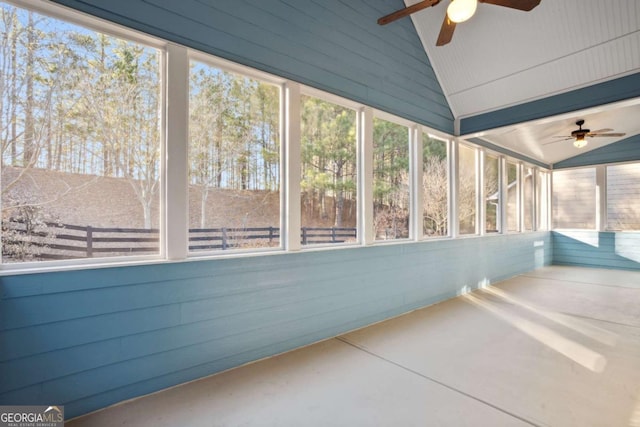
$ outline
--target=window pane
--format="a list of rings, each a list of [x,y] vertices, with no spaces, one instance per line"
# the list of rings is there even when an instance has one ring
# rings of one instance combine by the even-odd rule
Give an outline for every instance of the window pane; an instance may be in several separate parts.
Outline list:
[[[148,254],[158,254],[160,151],[160,51],[137,43],[99,33],[80,26],[7,5],[2,5],[0,50],[13,54],[0,54],[0,135],[2,143],[2,262],[16,262]]]
[[[468,147],[463,145],[459,145],[459,162],[458,167],[459,183],[458,206],[459,224],[460,234],[476,234],[476,202],[477,198],[476,181],[476,149]]]
[[[357,219],[358,215],[357,202],[356,139],[356,111],[308,96],[302,96],[301,126],[302,130],[301,165],[301,210],[302,244],[357,242]]]
[[[537,221],[538,223],[537,230],[548,230],[549,228],[548,220],[549,202],[549,173],[539,170],[538,172],[537,191],[539,199],[537,205]]]
[[[374,179],[373,183],[374,195],[374,231],[377,240],[409,238],[410,201],[409,192],[409,131],[407,127],[376,118],[374,118],[374,156],[373,169]]]
[[[189,215],[190,219],[189,244],[190,251],[240,249],[248,249],[279,246],[280,202],[280,148],[279,123],[280,101],[279,88],[247,77],[227,72],[192,60],[190,74],[189,123]]]
[[[553,210],[554,226],[557,228],[562,228],[595,229],[596,205],[596,173],[595,168],[584,168],[580,169],[557,171],[553,171]]]
[[[640,163],[611,166],[607,166],[607,229],[616,230],[640,230]]]
[[[534,196],[533,192],[534,186],[534,173],[533,168],[525,166],[524,170],[523,185],[523,199],[524,231],[532,231],[533,229]]]
[[[485,205],[486,218],[485,231],[488,233],[499,232],[500,199],[499,186],[499,158],[489,155],[485,155],[484,176],[484,183]]]
[[[448,235],[448,195],[449,191],[448,178],[448,158],[446,142],[431,138],[424,133],[423,138],[423,232],[426,237],[440,237]]]
[[[519,191],[517,165],[512,163],[507,163],[507,232],[515,232],[519,231],[519,204],[518,200],[519,196]]]

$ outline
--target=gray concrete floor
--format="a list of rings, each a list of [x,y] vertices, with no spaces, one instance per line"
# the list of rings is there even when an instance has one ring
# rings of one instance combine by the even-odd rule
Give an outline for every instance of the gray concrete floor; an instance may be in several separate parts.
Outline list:
[[[493,285],[493,286],[324,342],[102,410],[66,423],[71,427],[90,426],[392,426],[621,426],[640,427],[640,273],[566,267],[548,267]]]

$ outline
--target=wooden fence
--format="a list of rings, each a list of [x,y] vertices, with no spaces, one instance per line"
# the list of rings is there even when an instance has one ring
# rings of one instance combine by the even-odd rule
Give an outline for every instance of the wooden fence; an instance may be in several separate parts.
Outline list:
[[[38,259],[49,260],[70,259],[137,254],[157,254],[159,250],[159,229],[110,228],[51,223],[43,224],[28,233],[25,223],[14,221],[3,222],[3,257],[11,259]],[[189,229],[189,251],[220,250],[278,246],[280,241],[280,227],[224,228],[203,229],[199,228]],[[356,228],[332,227],[303,227],[301,231],[301,241],[303,245],[356,241]]]

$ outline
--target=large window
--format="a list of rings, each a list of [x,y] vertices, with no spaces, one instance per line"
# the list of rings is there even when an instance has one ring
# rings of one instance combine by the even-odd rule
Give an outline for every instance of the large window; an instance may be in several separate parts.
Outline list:
[[[548,172],[538,169],[537,174],[536,192],[537,194],[536,213],[537,223],[537,230],[549,230],[549,178],[550,174]]]
[[[640,230],[640,163],[627,164],[607,166],[606,170],[607,208],[607,229],[614,230]]]
[[[309,96],[303,96],[301,102],[301,232],[302,245],[312,244],[353,242],[357,241],[357,178],[356,114],[354,110]]]
[[[486,155],[484,165],[484,174],[483,178],[484,186],[485,212],[485,232],[488,233],[500,232],[500,166],[499,168],[500,160],[497,156]]]
[[[409,131],[407,127],[378,118],[374,118],[374,157],[373,166],[374,214],[373,223],[376,240],[386,240],[409,238],[410,211],[410,193],[409,164],[410,160],[409,139]]]
[[[534,196],[535,180],[534,169],[529,166],[524,166],[523,183],[523,219],[524,231],[532,231],[534,224]]]
[[[553,214],[554,226],[558,228],[596,229],[596,168],[582,168],[580,169],[553,171]]]
[[[202,62],[190,61],[189,116],[189,245],[190,251],[266,248],[280,246],[280,209],[280,91],[279,87],[245,76],[228,72]]]
[[[272,249],[298,250],[300,246],[360,243],[496,233],[534,229],[548,205],[550,173],[509,162],[495,154],[485,154],[472,142],[451,145],[446,135],[424,128],[419,144],[416,123],[287,80],[108,23],[47,2],[33,2],[33,11],[0,2],[0,134],[1,250],[0,268],[8,271],[152,259],[179,259]],[[637,168],[618,166],[608,168],[609,192],[608,228],[637,229]],[[570,178],[565,199],[557,203],[553,214],[560,225],[593,228],[594,220],[578,218],[573,198],[587,199],[584,212],[593,211],[593,181],[583,193],[581,179]],[[561,175],[555,185],[562,191]]]
[[[507,204],[506,208],[507,214],[507,232],[516,232],[520,230],[520,223],[519,219],[520,205],[519,199],[520,191],[518,172],[518,164],[507,162],[506,173],[507,180],[506,197]]]
[[[458,174],[458,208],[459,232],[461,235],[476,234],[477,201],[477,182],[476,163],[477,149],[464,145],[459,145]]]
[[[433,138],[426,134],[423,134],[423,173],[422,180],[423,202],[423,234],[427,237],[442,237],[448,235],[448,213],[449,205],[448,200],[449,194],[448,171],[448,157],[447,142]]]
[[[100,33],[87,28],[2,3],[0,26],[0,113],[2,219],[2,263],[64,259],[74,259],[160,253],[158,231],[160,223],[161,83],[160,73],[161,51],[142,44]]]

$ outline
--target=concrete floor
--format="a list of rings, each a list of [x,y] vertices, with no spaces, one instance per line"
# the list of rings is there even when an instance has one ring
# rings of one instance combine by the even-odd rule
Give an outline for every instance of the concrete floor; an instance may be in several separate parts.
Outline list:
[[[334,339],[112,407],[66,423],[71,427],[90,426],[391,426],[621,426],[640,427],[640,273],[566,267],[546,267],[492,286]]]

